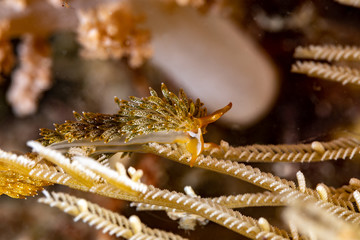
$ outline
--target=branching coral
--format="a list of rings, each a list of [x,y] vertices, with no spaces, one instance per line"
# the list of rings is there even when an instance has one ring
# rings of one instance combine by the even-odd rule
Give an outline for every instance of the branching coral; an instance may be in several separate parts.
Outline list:
[[[293,226],[295,235],[294,239],[298,239],[298,231],[302,234],[310,237],[310,239],[336,240],[341,239],[357,239],[360,237],[360,233],[357,224],[352,224],[338,219],[334,217],[329,214],[325,213],[311,205],[298,202],[289,207],[284,213],[284,216],[287,221],[291,222],[292,226]],[[333,226],[330,228],[327,226]]]
[[[326,63],[319,63],[308,61],[303,62],[297,62],[292,68],[292,72],[307,74],[308,76],[326,79],[339,82],[343,84],[351,83],[360,84],[360,74],[359,70],[355,69],[345,66],[333,66]]]
[[[77,29],[79,43],[83,46],[82,55],[87,58],[106,59],[119,59],[125,56],[129,56],[129,64],[134,67],[140,66],[144,61],[152,55],[152,52],[149,43],[150,36],[149,31],[141,29],[137,29],[136,26],[140,19],[132,14],[129,6],[124,3],[115,3],[113,4],[100,6],[96,9],[78,11],[79,25]]]
[[[23,156],[5,152],[0,153],[1,173],[1,193],[17,198],[33,195],[38,191],[51,184],[60,184],[72,188],[113,198],[131,201],[140,210],[165,210],[171,219],[180,219],[180,227],[187,229],[194,229],[196,224],[206,224],[208,219],[250,239],[308,239],[319,233],[315,230],[303,231],[307,216],[293,217],[299,203],[301,208],[307,206],[316,207],[320,219],[328,216],[351,229],[351,236],[359,233],[353,228],[360,223],[360,212],[353,205],[359,205],[358,179],[351,179],[349,185],[336,189],[320,183],[313,189],[307,187],[305,176],[299,171],[297,175],[298,183],[278,177],[236,161],[279,161],[296,162],[327,160],[342,158],[352,158],[359,153],[357,139],[351,138],[338,139],[331,142],[315,142],[307,145],[255,146],[234,148],[223,142],[219,147],[215,144],[205,144],[206,150],[196,155],[196,161],[192,163],[193,156],[190,148],[185,146],[183,141],[175,141],[171,136],[177,132],[186,132],[187,126],[191,129],[201,129],[201,120],[208,124],[222,115],[227,108],[208,116],[199,101],[195,104],[181,91],[178,97],[163,86],[162,90],[164,97],[160,98],[155,91],[151,89],[151,96],[143,99],[133,97],[128,101],[117,101],[120,105],[120,112],[114,116],[100,114],[77,116],[77,121],[68,122],[62,125],[58,125],[55,131],[43,130],[44,139],[42,141],[46,146],[34,141],[28,143],[34,153]],[[103,158],[96,155],[98,151],[109,153],[119,151],[131,152],[136,151],[156,154],[180,163],[221,173],[255,185],[268,191],[264,192],[206,198],[196,195],[190,187],[185,188],[186,194],[157,188],[140,182],[143,172],[130,167],[127,171],[122,164],[116,162],[114,170],[104,163]],[[179,236],[146,228],[133,216],[129,220],[82,199],[78,199],[61,193],[45,193],[45,197],[38,201],[57,207],[74,216],[76,220],[82,220],[109,234],[129,238],[133,236],[148,238],[156,237],[162,239],[180,239]],[[232,208],[242,208],[255,206],[296,206],[285,214],[291,231],[280,229],[274,226],[264,218],[254,219]],[[158,131],[167,131],[160,142],[156,138],[149,138],[145,141],[136,139],[152,135]],[[106,124],[116,120],[119,126],[109,132],[117,137],[103,137],[104,132],[113,128],[116,124]],[[136,123],[147,124],[152,131],[147,132],[136,128]],[[60,140],[62,153],[53,149],[59,149]],[[192,136],[189,132],[189,140],[184,141],[191,141]],[[336,230],[337,235],[344,233]],[[172,129],[171,124],[178,123]],[[129,129],[123,126],[134,126]],[[121,144],[126,148],[120,149]],[[158,120],[164,124],[157,124]]]
[[[155,229],[148,228],[143,224],[140,221],[136,216],[132,216],[128,219],[118,214],[102,208],[83,199],[79,199],[66,194],[53,192],[50,194],[46,191],[44,191],[45,198],[39,198],[39,202],[47,204],[52,207],[56,207],[71,215],[75,216],[75,221],[81,220],[92,226],[94,225],[97,229],[102,229],[102,232],[110,235],[114,235],[117,237],[122,237],[126,239],[158,239],[179,240],[184,238],[176,235]]]
[[[255,145],[236,147],[231,147],[227,142],[223,141],[221,142],[219,147],[209,148],[204,153],[211,156],[228,160],[251,162],[309,162],[322,161],[330,159],[337,159],[354,158],[359,152],[359,140],[354,137],[347,137],[345,138],[339,138],[329,142],[323,142],[315,141],[309,144],[279,145]]]
[[[11,85],[7,95],[7,101],[11,104],[16,115],[23,116],[31,114],[35,112],[37,108],[37,103],[42,93],[50,87],[52,83],[51,78],[51,68],[52,64],[50,47],[46,39],[31,35],[26,35],[19,49],[20,61],[20,66],[14,71]]]
[[[27,142],[34,152],[23,155],[0,151],[0,193],[15,198],[24,198],[35,195],[48,186],[55,184],[116,199],[128,201],[140,211],[165,211],[171,219],[178,220],[181,228],[194,231],[199,225],[205,226],[210,221],[251,239],[359,239],[360,180],[352,177],[348,184],[337,188],[321,183],[309,188],[308,180],[301,171],[297,172],[295,181],[285,179],[241,162],[264,162],[307,163],[344,159],[349,160],[359,157],[359,138],[355,136],[339,138],[328,141],[315,141],[306,144],[254,145],[235,147],[224,141],[219,144],[204,142],[203,138],[207,125],[215,121],[231,108],[230,104],[208,116],[201,100],[193,101],[181,90],[177,96],[162,85],[161,95],[150,89],[150,96],[141,98],[131,97],[127,100],[115,99],[120,111],[114,114],[89,113],[75,114],[75,120],[55,125],[55,130],[43,129],[41,140]],[[119,162],[110,164],[112,155],[117,152],[128,153],[138,152],[154,154],[190,167],[189,172],[199,168],[225,175],[260,188],[257,192],[211,197],[204,197],[195,193],[190,186],[185,187],[185,193],[158,188],[141,181],[144,172],[133,167],[127,168]],[[43,191],[44,195],[39,201],[61,210],[108,234],[128,239],[185,239],[170,232],[166,232],[146,227],[135,215],[127,218],[83,199],[60,193]],[[84,50],[96,55],[90,45],[95,44],[103,57],[116,58],[127,54],[134,65],[143,60],[125,45],[123,50],[114,46],[123,42],[122,38],[110,39],[120,30],[111,17],[122,17],[124,8],[117,9],[114,14],[103,16],[104,7],[93,10],[84,10],[81,14],[85,23],[79,25],[85,35],[79,34],[79,39],[83,37],[84,45],[91,44]],[[355,47],[327,46],[298,47],[295,57],[331,61],[359,61],[359,49]],[[347,83],[358,83],[356,70],[312,62],[300,62],[293,66],[294,71]],[[285,206],[283,226],[279,227],[269,219],[262,217],[255,219],[242,213],[242,208]],[[43,75],[48,76],[49,61],[40,50],[30,55],[43,59],[47,68],[34,73],[36,79],[42,79]],[[61,4],[71,9],[72,2],[50,1],[52,5]],[[31,35],[22,44],[33,45],[38,40]],[[21,65],[18,71],[29,72],[26,66]],[[30,69],[34,68],[34,60],[30,59]],[[183,1],[182,3],[191,4],[197,1]],[[103,22],[108,23],[104,29]]]
[[[355,61],[359,61],[360,59],[360,51],[359,47],[355,46],[330,45],[323,45],[321,46],[311,45],[307,47],[299,47],[295,49],[294,57],[299,58],[304,58],[317,60],[338,61],[342,60]]]
[[[358,84],[360,83],[359,78],[360,74],[358,69],[340,65],[338,63],[351,61],[358,62],[360,61],[360,48],[357,46],[348,46],[338,45],[325,44],[321,45],[311,45],[306,47],[300,46],[295,49],[294,58],[326,61],[328,62],[302,61],[298,61],[291,67],[293,72],[305,74],[309,76],[340,82],[343,84],[351,83]],[[359,1],[336,0],[340,3],[357,7],[360,7]],[[336,62],[333,66],[329,62]]]
[[[305,74],[309,76],[340,82],[343,84],[351,83],[358,84],[360,83],[360,73],[358,69],[353,68],[346,66],[342,66],[330,65],[329,63],[325,63],[310,61],[299,61],[291,67],[293,72]],[[329,45],[317,46],[311,45],[308,47],[300,47],[296,48],[294,56],[297,58],[304,59],[325,60],[329,62],[350,61],[360,61],[360,51],[359,47],[355,46],[340,46]]]

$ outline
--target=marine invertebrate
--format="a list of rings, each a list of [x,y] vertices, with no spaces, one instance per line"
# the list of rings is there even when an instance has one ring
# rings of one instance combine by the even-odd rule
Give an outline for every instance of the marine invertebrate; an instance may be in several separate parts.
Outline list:
[[[295,50],[294,57],[300,59],[309,59],[306,61],[298,61],[292,65],[292,72],[305,74],[309,76],[340,82],[345,85],[345,84],[350,83],[359,84],[359,76],[360,74],[358,69],[347,66],[343,66],[340,64],[352,61],[356,62],[360,61],[360,48],[357,46],[326,44],[320,45],[298,46]],[[359,1],[336,0],[342,4],[351,5],[360,8]],[[320,61],[327,61],[325,62],[316,62],[313,60]]]
[[[74,113],[76,121],[69,121],[60,125],[55,125],[55,130],[42,129],[42,142],[54,149],[60,150],[78,146],[97,146],[93,153],[124,151],[129,147],[133,150],[136,145],[142,145],[149,142],[168,143],[176,143],[185,144],[186,148],[191,154],[191,158],[190,165],[193,165],[195,160],[202,152],[204,148],[204,143],[202,134],[206,133],[206,126],[211,123],[217,120],[232,107],[231,103],[209,115],[206,115],[206,109],[200,100],[193,101],[187,97],[183,90],[180,91],[178,96],[168,90],[164,83],[162,86],[162,98],[150,87],[150,92],[151,96],[143,98],[130,97],[130,101],[115,99],[120,109],[117,114],[113,114],[83,113],[83,117],[79,113]]]
[[[91,225],[95,224],[97,228],[103,229],[102,233],[106,233],[127,239],[141,238],[150,239],[157,239],[155,238],[174,240],[178,240],[185,239],[177,235],[156,229],[152,229],[141,223],[138,217],[134,215],[128,218],[128,219],[123,216],[105,209],[97,205],[82,199],[76,198],[67,194],[51,192],[51,194],[45,191],[44,192],[44,197],[38,200],[39,202],[47,204],[51,206],[56,207],[71,215],[75,216],[75,221],[82,220],[83,222],[87,222]]]
[[[34,156],[18,156],[3,152],[0,157],[3,166],[11,166],[14,171],[44,182],[43,187],[47,182],[62,184],[77,189],[111,197],[144,203],[148,205],[147,209],[159,209],[171,212],[175,209],[197,215],[220,224],[230,229],[253,239],[258,239],[264,237],[271,239],[290,239],[297,236],[302,239],[293,227],[292,234],[272,226],[265,218],[255,220],[230,209],[231,207],[268,206],[287,205],[298,201],[316,206],[320,213],[324,212],[351,224],[358,224],[360,220],[359,214],[352,204],[354,200],[345,196],[335,195],[345,190],[351,192],[356,192],[356,188],[345,186],[340,189],[332,189],[323,184],[315,190],[306,187],[304,177],[300,177],[298,188],[294,182],[285,180],[245,165],[200,155],[193,166],[200,167],[220,172],[249,182],[271,191],[263,193],[245,195],[221,197],[216,199],[205,199],[195,195],[188,191],[188,195],[155,188],[144,184],[139,181],[142,173],[132,169],[128,170],[129,177],[121,164],[116,165],[117,171],[111,169],[94,160],[84,156],[74,156],[70,159],[55,151],[36,142],[29,142],[29,144],[39,156],[44,163],[40,165],[34,161]],[[57,207],[87,222],[88,218],[92,218],[90,225],[95,223],[106,232],[111,228],[110,234],[114,233],[124,224],[110,220],[104,213],[105,210],[87,210],[82,204],[85,200],[75,199],[69,196],[54,193],[52,198],[47,192],[46,197],[39,200]],[[187,164],[186,157],[179,146],[166,144],[148,143],[147,150]],[[37,189],[28,185],[28,191]],[[54,164],[57,168],[51,167],[50,163]],[[15,187],[12,191],[16,191],[19,187]],[[2,192],[10,195],[12,192]],[[85,206],[93,206],[89,203]]]
[[[201,100],[193,101],[188,98],[182,90],[177,96],[162,85],[162,98],[154,90],[150,89],[151,96],[143,98],[130,97],[129,101],[115,99],[121,109],[114,115],[93,113],[75,114],[77,121],[70,121],[56,126],[55,130],[42,130],[43,137],[39,142],[31,141],[27,144],[33,149],[34,153],[22,156],[2,151],[0,153],[1,170],[0,193],[19,198],[33,195],[38,191],[51,184],[59,184],[84,191],[88,191],[109,197],[131,201],[141,210],[165,210],[172,219],[180,219],[181,227],[194,230],[196,223],[205,224],[209,220],[252,239],[307,239],[299,234],[298,229],[306,235],[313,234],[303,230],[303,219],[292,218],[291,211],[286,215],[292,232],[275,227],[262,217],[256,220],[231,208],[258,206],[291,206],[297,202],[318,208],[320,217],[328,214],[334,219],[341,219],[341,224],[353,227],[360,223],[360,214],[353,204],[358,202],[358,181],[353,179],[346,185],[340,188],[332,188],[320,183],[314,189],[306,187],[306,179],[301,172],[297,173],[298,183],[277,177],[236,161],[283,161],[290,162],[319,161],[343,158],[352,158],[359,154],[357,139],[340,139],[329,142],[314,142],[310,144],[270,146],[254,146],[234,148],[223,142],[218,146],[206,143],[207,151],[202,151],[202,135],[205,131],[206,125],[216,120],[231,108],[231,104],[207,116]],[[268,191],[259,193],[222,196],[215,198],[203,198],[187,187],[184,194],[161,189],[141,183],[142,171],[130,167],[127,171],[121,163],[115,164],[115,170],[103,163],[103,157],[97,158],[97,153],[111,153],[116,151],[153,153],[177,162],[221,173],[251,183]],[[83,221],[102,229],[110,234],[127,237],[139,234],[151,234],[165,239],[180,238],[170,233],[162,232],[160,237],[156,230],[146,230],[144,225],[137,230],[133,227],[141,225],[137,219],[136,224],[86,201],[63,194],[44,192],[45,196],[40,201],[57,207]]]
[[[260,169],[244,162],[278,162],[290,163],[280,165],[293,166],[292,162],[319,162],[345,158],[347,161],[339,161],[334,164],[352,164],[356,166],[356,160],[350,163],[347,159],[356,159],[359,155],[359,140],[357,135],[328,141],[318,139],[309,143],[272,145],[253,144],[252,140],[246,139],[249,146],[232,146],[231,140],[220,136],[230,142],[221,141],[219,145],[204,143],[204,149],[192,163],[193,155],[185,143],[194,140],[190,145],[194,146],[198,149],[201,133],[189,127],[190,131],[186,136],[186,128],[179,127],[181,134],[177,135],[175,131],[151,131],[147,133],[141,132],[147,124],[156,124],[152,120],[163,120],[162,115],[151,111],[157,119],[144,119],[152,105],[145,106],[143,102],[155,96],[144,98],[131,97],[128,101],[117,100],[124,122],[129,123],[122,134],[115,128],[104,135],[105,130],[115,126],[115,114],[101,114],[95,113],[75,114],[76,120],[55,126],[62,132],[49,130],[43,132],[47,138],[42,140],[46,147],[36,142],[28,142],[35,153],[24,155],[0,151],[1,175],[0,184],[2,193],[15,197],[25,197],[35,194],[50,184],[58,184],[83,191],[132,202],[138,209],[147,211],[158,210],[164,211],[173,219],[178,219],[181,228],[201,230],[195,225],[213,224],[209,226],[201,226],[208,232],[216,227],[215,223],[252,239],[310,239],[315,237],[327,239],[334,236],[338,238],[358,238],[359,210],[359,179],[353,178],[343,186],[335,186],[327,182],[328,178],[335,179],[327,170],[328,163],[303,164],[307,166],[318,165],[315,176],[298,171],[296,176],[288,174],[292,179],[281,178],[266,171],[272,171],[264,165],[256,164]],[[59,193],[45,193],[40,201],[60,209],[81,220],[112,235],[131,237],[167,238],[171,233],[166,233],[157,235],[145,234],[145,227],[134,217],[124,219],[118,215],[97,206],[86,200]],[[122,164],[107,164],[112,151],[141,152],[152,153],[174,161],[175,171],[166,176],[175,185],[158,185],[156,187],[146,184],[141,175],[147,171],[136,170],[136,163],[143,155],[134,154],[131,163],[134,167],[125,168]],[[277,224],[272,213],[271,218],[264,216],[268,213],[263,207],[270,207],[285,206],[286,212],[283,224]],[[229,191],[220,192],[227,186],[232,186],[245,181],[255,186],[254,188],[233,188]],[[214,182],[210,182],[205,176],[197,173],[209,173],[194,168],[200,168],[217,172],[221,175],[214,174]],[[191,181],[180,181],[176,175],[183,171],[191,175]],[[260,217],[242,209],[249,207],[260,208]],[[191,238],[198,232],[186,234],[173,228],[173,232]],[[207,192],[201,190],[197,181],[205,181]],[[168,171],[170,163],[165,161],[158,161]],[[320,172],[330,176],[325,179],[311,179],[320,176]],[[212,115],[216,118],[231,106],[229,106]],[[204,117],[191,119],[189,126],[197,126],[196,120]],[[166,127],[180,125],[173,119]],[[180,187],[193,185],[194,191],[186,187],[183,194]],[[161,215],[161,228],[166,229],[163,219],[165,215]],[[181,167],[178,163],[194,166],[193,168]],[[156,96],[166,103],[166,96]],[[167,109],[159,108],[160,113],[173,106],[170,103]],[[177,98],[176,102],[181,101],[181,93]],[[222,175],[227,175],[227,179],[223,182]],[[215,128],[208,128],[210,134]],[[220,182],[220,189],[215,187]],[[164,126],[157,125],[158,130]],[[317,183],[324,180],[326,184]],[[87,194],[86,199],[92,198]]]
[[[360,74],[358,69],[345,66],[330,65],[329,63],[316,62],[312,61],[299,61],[291,67],[293,72],[306,74],[309,76],[321,78],[329,80],[341,82],[343,84],[351,83],[360,84]],[[329,62],[352,61],[360,61],[360,51],[359,47],[355,46],[341,46],[327,45],[319,46],[311,45],[307,47],[301,47],[296,48],[294,56],[297,58],[304,59],[325,60]]]

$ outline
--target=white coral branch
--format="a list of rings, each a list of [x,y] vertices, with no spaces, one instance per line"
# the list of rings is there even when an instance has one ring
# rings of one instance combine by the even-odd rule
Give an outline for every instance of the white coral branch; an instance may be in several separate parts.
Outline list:
[[[139,219],[133,216],[128,219],[126,217],[105,209],[84,199],[77,198],[63,193],[58,193],[52,192],[51,194],[46,191],[43,191],[45,197],[39,199],[38,201],[49,205],[52,207],[56,207],[69,214],[75,217],[75,221],[81,220],[91,226],[95,226],[96,229],[102,229],[102,232],[110,235],[114,235],[117,237],[122,237],[126,239],[144,239],[151,240],[155,239],[174,240],[180,240],[184,238],[174,234],[158,230],[159,229],[152,229],[141,223]]]
[[[300,46],[295,49],[294,58],[305,58],[317,60],[338,61],[343,60],[347,60],[360,61],[360,48],[356,46],[329,45],[309,45],[311,46],[304,47]]]
[[[292,72],[305,74],[312,77],[315,77],[342,83],[344,85],[348,83],[360,84],[360,74],[359,70],[344,66],[333,66],[326,63],[319,63],[311,61],[303,61],[305,62],[298,61],[293,65],[291,70]]]
[[[7,99],[12,106],[15,114],[18,116],[25,116],[34,113],[37,109],[37,103],[42,93],[50,87],[52,83],[51,80],[51,71],[52,61],[50,57],[50,47],[48,42],[40,37],[37,37],[33,35],[26,35],[22,43],[19,48],[20,62],[20,67],[15,70],[10,88],[7,94]]]

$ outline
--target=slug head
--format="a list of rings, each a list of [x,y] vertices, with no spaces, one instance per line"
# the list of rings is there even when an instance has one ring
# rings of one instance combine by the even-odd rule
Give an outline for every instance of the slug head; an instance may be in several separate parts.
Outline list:
[[[187,131],[189,138],[186,144],[186,148],[191,154],[190,164],[191,168],[193,166],[195,162],[197,157],[201,154],[204,148],[204,142],[202,134],[202,128],[205,131],[206,126],[211,123],[216,121],[217,120],[228,111],[231,109],[232,105],[231,101],[229,104],[222,108],[209,115],[199,118],[195,118],[195,120],[198,124],[198,128],[194,131]]]
[[[232,105],[231,101],[229,104],[222,108],[209,115],[199,118],[195,119],[197,120],[200,128],[205,128],[207,125],[216,121],[228,111],[231,109]]]

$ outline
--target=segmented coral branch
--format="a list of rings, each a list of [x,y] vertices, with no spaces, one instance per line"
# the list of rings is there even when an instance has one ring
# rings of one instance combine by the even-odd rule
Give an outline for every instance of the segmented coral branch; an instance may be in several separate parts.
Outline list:
[[[118,237],[122,237],[126,239],[140,239],[153,240],[157,239],[172,240],[177,240],[186,239],[177,235],[156,229],[152,229],[141,223],[139,219],[135,216],[133,216],[128,219],[126,217],[105,209],[95,204],[89,202],[84,199],[77,198],[67,194],[51,192],[51,194],[44,190],[45,197],[39,199],[38,201],[49,205],[52,207],[56,207],[69,214],[75,217],[75,221],[81,220],[91,226],[95,226],[96,229],[102,229],[104,233]]]
[[[341,138],[326,142],[315,141],[308,144],[293,144],[271,145],[261,145],[257,144],[253,145],[236,147],[229,146],[228,142],[222,141],[221,142],[219,147],[205,148],[204,155],[209,155],[218,158],[228,160],[244,162],[312,162],[337,159],[343,159],[352,158],[360,154],[360,140],[355,138],[347,137],[349,138]]]
[[[9,183],[3,182],[2,187],[5,185],[7,190],[2,193],[9,195],[15,198],[18,193],[18,188],[23,192],[18,196],[22,198],[28,196],[35,195],[37,190],[42,190],[41,186],[42,187],[50,185],[55,183],[65,185],[76,189],[85,190],[81,183],[74,179],[69,175],[63,171],[60,167],[51,165],[47,162],[43,162],[42,159],[35,155],[29,154],[25,156],[8,153],[0,150],[0,163],[2,172],[1,173],[1,177],[5,177],[10,172],[14,172],[13,177],[17,175],[17,178],[9,185]],[[29,188],[25,189],[25,185],[22,188],[18,185],[17,180],[20,183],[24,181],[35,184],[32,188],[31,185],[26,185]]]
[[[249,218],[222,206],[209,201],[198,203],[201,199],[187,196],[183,194],[157,189],[150,186],[148,187],[139,185],[135,186],[130,189],[139,193],[137,201],[164,206],[181,210],[198,215],[222,225],[232,230],[249,237],[253,237],[260,234],[260,236],[265,235],[270,239],[279,237],[278,234],[286,236],[285,232],[272,228],[274,232],[264,233],[261,229],[255,228],[255,222]],[[116,177],[116,173],[101,165],[89,159],[80,162],[92,170],[97,172],[100,176],[109,180],[112,185],[117,186]]]
[[[7,152],[0,150],[0,160],[3,166],[4,165],[10,167],[11,167],[11,169],[15,171],[19,171],[21,173],[28,173],[36,164],[36,162],[31,160],[28,158],[24,156],[19,156],[15,154],[8,152]]]
[[[90,188],[97,183],[101,183],[102,179],[98,178],[94,173],[89,170],[84,168],[80,165],[77,165],[76,162],[71,162],[70,158],[67,158],[60,153],[47,148],[43,146],[39,143],[34,141],[28,141],[28,145],[33,148],[33,151],[37,152],[41,156],[60,167],[67,173],[77,180],[80,184]]]
[[[292,72],[305,74],[312,77],[316,77],[320,78],[334,81],[342,83],[344,85],[348,83],[360,84],[360,74],[359,70],[344,66],[336,66],[330,65],[326,63],[319,63],[311,61],[306,61],[302,62],[298,61],[293,65],[291,70]]]
[[[207,156],[207,158],[200,154],[194,166],[218,172],[235,177],[258,186],[280,194],[286,199],[291,202],[294,199],[313,202],[318,207],[322,208],[326,211],[352,223],[360,223],[360,214],[346,208],[339,201],[339,205],[336,205],[337,200],[332,201],[333,199],[329,197],[328,201],[324,201],[319,194],[315,191],[307,189],[303,192],[299,191],[296,187],[294,182],[279,178],[269,173],[265,173],[256,168],[235,162],[220,160]],[[174,150],[175,146],[167,146],[154,143],[148,144],[149,148],[153,148],[155,152],[159,152],[163,156],[167,158],[184,164],[188,164],[187,158],[183,156],[176,150]]]
[[[9,170],[0,170],[0,195],[4,194],[9,196],[13,198],[25,198],[29,196],[33,196],[37,194],[37,192],[43,190],[44,187],[50,185],[50,183],[25,175]]]
[[[35,194],[42,187],[54,184],[59,184],[67,186],[71,188],[86,191],[92,191],[109,197],[127,200],[130,201],[135,201],[136,199],[122,190],[114,187],[104,182],[105,181],[89,169],[86,169],[76,161],[74,161],[51,149],[42,146],[36,142],[29,142],[29,145],[33,146],[35,151],[39,152],[39,155],[29,154],[25,156],[18,155],[6,152],[0,150],[0,177],[6,177],[10,171],[18,174],[18,177],[12,181],[12,185],[8,186],[8,182],[4,181],[0,185],[4,189],[3,193],[13,197],[24,197]],[[26,189],[22,188],[21,184],[27,176],[26,183],[31,183],[35,181],[36,185]],[[58,166],[52,164],[48,161],[52,161],[59,164]],[[18,191],[22,191],[22,194],[18,195]],[[61,165],[64,169],[60,167]]]
[[[257,239],[264,237],[268,239],[283,239],[289,238],[287,233],[274,227],[271,227],[270,231],[265,231],[258,227],[257,221],[249,217],[240,214],[240,213],[224,207],[213,202],[198,198],[192,198],[180,193],[170,192],[166,190],[161,190],[149,187],[148,191],[143,196],[143,200],[152,204],[165,206],[181,210],[198,215],[224,226],[232,230],[250,238]]]
[[[250,193],[234,195],[224,196],[212,198],[204,198],[215,203],[223,206],[229,208],[244,208],[248,207],[267,206],[282,206],[286,205],[286,201],[279,194],[270,192],[265,192],[261,193]],[[166,207],[148,204],[134,202],[134,203],[130,204],[138,209],[137,210],[143,211],[148,210],[153,210],[157,211],[159,210],[172,211],[172,209]]]
[[[249,193],[236,195],[224,196],[213,198],[211,198],[211,200],[218,204],[231,208],[242,208],[246,207],[267,206],[282,206],[286,204],[284,197],[276,193],[270,192],[264,192],[262,193]]]
[[[292,65],[292,72],[305,74],[309,76],[314,77],[325,79],[333,81],[340,82],[343,84],[351,83],[355,84],[359,84],[360,80],[360,72],[356,69],[345,66],[339,66],[331,65],[327,63],[322,63],[311,61],[298,61]],[[304,58],[316,60],[339,61],[360,61],[360,48],[356,46],[326,45],[319,46],[313,45],[305,47],[300,46],[295,49],[294,57],[299,58]],[[341,2],[348,2],[348,3],[357,1],[338,1]]]
[[[193,199],[178,193],[165,191],[153,188],[148,188],[148,190],[143,189],[138,197],[137,201],[143,201],[152,204],[162,205],[170,207],[176,207],[177,209],[184,210],[184,208],[187,212],[191,212],[195,214],[201,215],[206,218],[221,224],[247,236],[254,236],[255,233],[260,234],[259,236],[265,235],[272,238],[273,234],[271,233],[265,233],[260,230],[253,230],[254,226],[248,225],[249,224],[255,225],[255,222],[247,217],[243,216],[240,218],[240,222],[233,217],[227,215],[222,212],[229,212],[223,208],[225,207],[213,206],[212,202],[209,207],[208,204],[210,203],[205,203],[200,206],[196,203],[199,199]],[[102,175],[101,176],[107,178],[109,171],[103,172],[100,169],[98,173]],[[283,232],[272,228],[277,234],[281,233],[287,235]],[[91,168],[93,169],[98,168],[96,169],[102,168],[96,164]],[[87,164],[87,166],[91,166],[95,162]],[[229,217],[230,217],[230,220],[222,222]],[[186,205],[180,207],[179,204],[182,204]],[[249,222],[246,225],[243,221]],[[250,232],[249,234],[250,229],[256,232]],[[203,210],[207,210],[204,213]],[[276,236],[275,239],[279,239]],[[100,192],[96,192],[100,194]],[[213,208],[213,210],[209,210]]]
[[[55,182],[77,189],[115,198],[136,202],[137,206],[167,211],[171,219],[180,219],[181,227],[192,230],[197,222],[212,221],[252,239],[307,239],[298,235],[296,218],[290,222],[291,234],[273,226],[264,218],[257,220],[230,209],[253,206],[270,206],[289,205],[299,201],[305,204],[310,204],[324,212],[352,224],[360,224],[360,215],[353,206],[360,205],[358,188],[360,180],[352,179],[349,185],[337,189],[328,187],[324,184],[318,184],[315,189],[307,188],[305,176],[299,171],[297,174],[298,186],[293,181],[289,181],[236,161],[269,161],[306,162],[355,157],[359,154],[359,140],[355,138],[342,138],[328,142],[315,141],[310,144],[286,145],[256,145],[234,148],[224,141],[218,146],[212,143],[204,145],[202,136],[208,124],[215,121],[231,108],[231,103],[206,117],[206,109],[199,100],[192,102],[181,90],[178,97],[162,85],[162,99],[150,88],[151,96],[146,98],[131,97],[129,101],[116,100],[121,110],[116,115],[93,113],[75,114],[76,120],[57,125],[55,130],[42,130],[42,143],[34,141],[27,142],[35,153],[22,156],[0,151],[0,192],[15,197],[23,197],[34,194],[45,186]],[[189,186],[185,189],[186,194],[159,189],[139,182],[143,172],[131,168],[127,169],[118,162],[112,170],[106,163],[107,155],[101,155],[97,160],[88,156],[96,154],[120,151],[138,151],[156,154],[180,163],[210,170],[234,177],[266,189],[270,192],[213,198],[208,199],[197,196]],[[140,222],[135,218],[130,219],[130,228],[115,220],[115,215],[85,201],[76,199],[67,195],[46,193],[46,198],[42,201],[55,206],[98,228],[102,228],[106,232],[127,238],[138,238],[152,239],[153,235],[149,236],[136,235],[143,234]],[[12,182],[18,182],[17,189],[13,191],[5,187]],[[6,169],[13,172],[5,173]],[[66,156],[61,153],[66,151]]]
[[[71,160],[65,157],[60,153],[56,151],[49,148],[44,147],[39,142],[31,141],[27,144],[32,147],[34,152],[38,152],[41,156],[50,161],[56,164],[62,168],[67,173],[75,179],[79,181],[82,186],[87,188],[90,190],[93,186],[106,185],[105,180],[110,184],[123,191],[131,195],[133,194],[137,195],[139,191],[143,191],[147,188],[144,184],[135,182],[126,175],[123,170],[120,171],[120,175],[114,171],[96,161],[92,159],[78,156],[76,156]]]
[[[71,159],[65,157],[57,151],[47,148],[36,142],[30,142],[29,144],[41,157],[58,165],[68,174],[76,180],[82,186],[83,190],[90,191],[103,195],[134,201],[171,208],[201,216],[224,226],[247,237],[254,238],[266,237],[268,239],[288,239],[289,235],[284,231],[273,227],[264,220],[260,222],[245,216],[222,205],[213,201],[213,199],[204,199],[194,196],[189,196],[179,193],[162,190],[150,186],[146,186],[138,182],[140,175],[133,171],[129,172],[131,179],[127,177],[124,168],[118,166],[118,171],[116,172],[92,159],[83,157],[75,156]],[[197,160],[195,166],[227,174],[249,182],[277,193],[280,199],[284,200],[286,204],[291,203],[294,199],[306,202],[311,202],[316,206],[328,212],[345,220],[356,224],[360,222],[360,216],[353,209],[349,210],[343,207],[337,206],[328,193],[327,188],[322,185],[318,187],[316,191],[311,191],[305,188],[303,190],[297,189],[294,182],[288,181],[260,171],[249,166],[235,162],[219,160],[213,158],[200,155]],[[180,148],[175,144],[169,144],[163,145],[156,143],[148,143],[148,149],[161,154],[169,158],[189,165],[189,159],[185,156],[189,153]],[[35,168],[35,163],[24,157],[24,166],[31,165]],[[219,202],[225,201],[221,199],[215,200]],[[254,202],[259,202],[260,197]],[[16,155],[12,158],[18,158]],[[317,196],[314,192],[318,192]]]
[[[356,190],[359,188],[350,184],[349,185],[345,185],[339,188],[328,187],[329,189],[330,194],[334,197],[339,199],[350,200],[352,199],[352,193]]]
[[[262,206],[282,206],[286,205],[286,202],[279,194],[270,192],[263,192],[265,193],[248,194],[244,194],[216,197],[218,198],[205,198],[204,200],[218,204],[219,204],[227,208],[240,208]],[[171,219],[175,220],[179,219],[179,227],[184,229],[193,230],[195,229],[196,224],[203,225],[207,224],[207,219],[194,214],[190,214],[176,209],[159,205],[155,205],[146,203],[138,202],[134,202],[130,205],[134,207],[139,211],[165,211]]]
[[[329,240],[348,239],[358,239],[360,236],[360,232],[357,224],[353,224],[342,220],[335,217],[327,212],[322,211],[314,206],[313,205],[300,202],[297,202],[286,209],[285,208],[284,217],[287,222],[291,223],[292,227],[297,230],[305,236],[309,237],[309,239]]]
[[[329,45],[311,45],[306,47],[300,46],[295,49],[294,58],[304,58],[317,60],[338,61],[343,60],[360,61],[360,48],[356,46]]]
[[[177,209],[201,216],[205,218],[220,224],[230,229],[246,236],[256,238],[264,236],[270,239],[280,239],[287,238],[288,235],[285,231],[272,227],[267,232],[257,226],[257,221],[251,218],[244,216],[237,212],[210,201],[195,197],[190,197],[180,193],[170,192],[166,190],[162,190],[137,182],[138,178],[136,174],[132,174],[131,179],[127,179],[124,175],[124,169],[120,167],[117,173],[110,169],[91,159],[82,157],[83,158],[75,157],[71,164],[73,168],[70,172],[70,175],[75,175],[78,171],[76,161],[87,169],[98,175],[95,179],[106,179],[107,183],[90,181],[94,185],[90,191],[106,196],[113,195],[112,190],[109,194],[109,188],[104,187],[104,185],[109,185],[127,193],[135,197],[133,200]],[[62,166],[68,164],[68,160],[57,152],[48,148],[42,146],[38,143],[30,141],[29,145],[43,157],[52,161],[58,163]],[[79,170],[80,176],[83,174]],[[66,166],[68,171],[70,168]],[[84,183],[85,187],[88,185]]]

